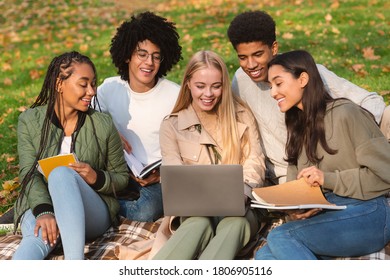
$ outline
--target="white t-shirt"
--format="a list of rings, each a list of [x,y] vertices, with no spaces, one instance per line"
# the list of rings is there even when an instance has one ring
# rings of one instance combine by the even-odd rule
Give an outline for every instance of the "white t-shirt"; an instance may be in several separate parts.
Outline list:
[[[61,146],[60,154],[66,154],[70,153],[72,138],[71,136],[64,136]]]
[[[126,139],[131,144],[133,154],[139,161],[145,165],[153,162],[161,158],[161,154],[159,140],[159,133],[160,125],[164,117],[171,113],[179,93],[180,85],[161,77],[154,88],[147,92],[139,93],[132,91],[128,83],[118,76],[105,79],[103,83],[98,88],[97,95],[101,110],[102,111],[110,114],[117,129]]]

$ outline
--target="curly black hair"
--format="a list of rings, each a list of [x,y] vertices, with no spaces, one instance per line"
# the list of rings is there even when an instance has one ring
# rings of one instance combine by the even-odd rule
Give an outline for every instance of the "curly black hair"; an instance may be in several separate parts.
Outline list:
[[[275,22],[270,15],[263,11],[247,11],[238,15],[233,19],[228,28],[227,33],[229,39],[231,43],[235,49],[238,44],[243,43],[257,42],[260,41],[267,45],[271,47],[276,40],[276,31],[275,33],[276,26]]]
[[[176,30],[175,23],[169,21],[165,18],[158,16],[151,12],[144,12],[137,15],[132,15],[130,20],[122,23],[117,29],[117,31],[111,41],[110,51],[113,63],[116,67],[121,78],[126,81],[129,81],[129,71],[127,62],[131,57],[139,42],[146,40],[148,40],[159,47],[163,60],[157,73],[156,77],[159,78],[166,75],[171,68],[182,59],[181,52],[182,48],[179,44],[179,39],[180,37]]]

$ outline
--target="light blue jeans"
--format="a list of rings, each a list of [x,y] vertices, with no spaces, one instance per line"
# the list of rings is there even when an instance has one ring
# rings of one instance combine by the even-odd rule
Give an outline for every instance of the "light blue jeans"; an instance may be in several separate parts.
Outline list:
[[[277,259],[284,260],[294,259],[296,260],[327,259],[331,257],[349,257],[366,255],[381,250],[390,240],[390,208],[386,198],[382,196],[377,198],[366,201],[342,197],[336,195],[332,193],[327,193],[326,196],[329,201],[338,205],[347,205],[347,208],[343,210],[325,210],[319,214],[304,220],[292,221],[281,225],[272,230],[268,235],[267,240],[267,244],[258,250],[255,255],[255,259],[262,260],[273,260]]]
[[[158,219],[163,216],[162,194],[161,189],[161,184],[159,183],[158,183],[144,187],[139,186],[140,197],[136,200],[118,199],[120,205],[120,209],[119,214],[124,217],[130,220],[144,222],[152,222]]]
[[[60,233],[60,237],[64,251],[65,259],[69,259],[80,260],[84,259],[84,248],[86,239],[94,239],[100,236],[110,227],[111,223],[110,215],[107,207],[105,203],[100,197],[81,177],[78,173],[67,167],[56,167],[50,174],[48,181],[48,187],[54,209],[55,216]],[[40,260],[45,259],[54,248],[43,242],[40,229],[38,237],[34,236],[34,231],[36,220],[30,209],[22,217],[21,222],[22,240],[12,258],[16,260]]]

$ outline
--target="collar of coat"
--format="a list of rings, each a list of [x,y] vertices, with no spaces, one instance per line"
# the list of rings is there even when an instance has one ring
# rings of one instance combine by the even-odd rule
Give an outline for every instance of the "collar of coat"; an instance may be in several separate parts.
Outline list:
[[[85,121],[85,119],[87,114],[91,114],[91,109],[87,109],[89,110],[87,112],[83,112],[79,111],[78,113],[78,117],[77,124],[75,130],[75,132],[79,130],[83,125]],[[52,124],[61,129],[62,131],[63,129],[62,125],[60,122],[58,117],[54,111],[51,119]]]
[[[191,105],[184,109],[179,112],[170,114],[170,116],[178,116],[178,130],[190,130],[194,129],[196,132],[196,126],[201,124],[192,105]],[[210,144],[217,145],[212,137],[208,135],[207,131],[202,130],[201,134],[200,143],[203,144]],[[241,139],[247,127],[247,125],[241,122],[237,121],[237,124],[239,136]],[[239,115],[246,112],[243,107],[239,106],[240,107],[236,107],[237,113]]]

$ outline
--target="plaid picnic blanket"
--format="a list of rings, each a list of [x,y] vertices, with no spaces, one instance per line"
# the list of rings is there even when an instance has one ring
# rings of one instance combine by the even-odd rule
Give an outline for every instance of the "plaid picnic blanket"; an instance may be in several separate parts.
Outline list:
[[[87,242],[84,249],[85,257],[86,259],[95,260],[118,260],[118,259],[115,253],[115,248],[120,245],[128,246],[134,242],[146,240],[153,238],[161,222],[161,219],[155,222],[137,222],[122,218],[118,227],[111,227],[107,232],[97,239],[92,242]],[[0,260],[7,260],[11,259],[13,254],[20,243],[22,237],[20,231],[15,234],[8,234],[0,238]],[[48,257],[47,259],[54,260],[59,260],[64,259],[63,251],[60,243]]]
[[[85,247],[85,258],[92,260],[118,260],[116,252],[116,248],[121,245],[126,246],[132,246],[135,242],[154,239],[158,228],[161,223],[162,219],[155,222],[148,223],[146,222],[138,222],[132,221],[122,218],[121,223],[118,227],[111,227],[104,235],[92,242],[87,243]],[[20,242],[22,237],[19,231],[17,234],[10,234],[0,237],[0,260],[8,260],[12,258],[12,256]],[[364,256],[353,258],[337,258],[340,259],[350,259],[373,260],[390,260],[390,243],[380,251]],[[283,222],[281,219],[279,220],[275,220],[267,226],[261,238],[258,248],[262,246],[266,243],[266,237],[269,231]],[[55,260],[65,259],[60,245],[49,255],[48,259]]]

